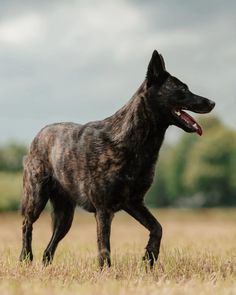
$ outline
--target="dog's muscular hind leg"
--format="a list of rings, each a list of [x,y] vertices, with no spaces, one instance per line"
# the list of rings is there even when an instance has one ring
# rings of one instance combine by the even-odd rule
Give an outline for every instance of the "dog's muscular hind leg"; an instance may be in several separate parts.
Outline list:
[[[32,245],[31,247],[32,241],[32,236],[33,224],[38,218],[45,207],[48,200],[48,196],[47,189],[45,189],[44,185],[46,186],[44,181],[45,177],[43,171],[43,167],[40,166],[40,162],[35,161],[28,166],[24,171],[24,175],[23,179],[24,187],[24,194],[22,204],[22,214],[24,217],[22,229],[22,243],[23,241],[22,250],[20,256],[20,261],[28,260],[33,261]]]
[[[20,256],[20,261],[28,260],[32,261],[33,259],[32,246],[31,247],[32,241],[32,237],[33,223],[37,220],[45,206],[47,202],[44,198],[33,212],[30,209],[28,212],[26,207],[26,212],[24,215],[24,217],[22,229],[22,237],[23,241],[22,250]]]
[[[66,196],[61,196],[58,194],[57,196],[50,198],[53,209],[52,213],[52,217],[53,233],[50,241],[47,247],[44,252],[43,259],[43,264],[46,266],[53,261],[53,257],[59,242],[63,239],[68,232],[71,227],[74,215],[74,213],[75,205],[70,202],[68,197],[67,199]]]

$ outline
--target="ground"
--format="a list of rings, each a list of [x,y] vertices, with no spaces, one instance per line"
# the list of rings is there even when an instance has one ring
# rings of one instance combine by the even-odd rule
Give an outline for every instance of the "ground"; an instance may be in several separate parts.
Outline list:
[[[0,213],[0,295],[6,295],[36,294],[40,295],[51,294],[72,294],[121,295],[125,294],[142,295],[150,294],[167,295],[223,294],[227,295],[236,294],[236,209],[213,209],[211,210],[159,210],[153,211],[163,226],[164,232],[160,258],[153,271],[148,270],[141,259],[148,236],[148,232],[134,220],[125,213],[118,213],[113,221],[111,242],[112,256],[112,265],[110,269],[106,268],[101,272],[97,264],[96,227],[93,215],[79,211],[76,214],[72,229],[58,247],[53,264],[46,268],[42,267],[41,260],[43,251],[51,237],[50,216],[47,212],[35,223],[33,239],[34,260],[31,265],[21,264],[18,261],[21,245],[21,218],[19,214],[13,213]]]

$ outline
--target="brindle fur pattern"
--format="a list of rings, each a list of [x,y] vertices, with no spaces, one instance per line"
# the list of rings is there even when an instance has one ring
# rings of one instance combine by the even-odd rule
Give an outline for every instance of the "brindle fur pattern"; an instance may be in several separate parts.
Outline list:
[[[47,126],[40,131],[33,141],[28,154],[24,161],[24,175],[23,179],[24,193],[22,202],[23,228],[23,245],[20,260],[33,259],[31,244],[33,224],[39,217],[49,199],[52,205],[53,235],[43,255],[43,261],[45,265],[52,261],[57,245],[70,229],[73,220],[74,210],[77,205],[90,212],[95,213],[97,224],[97,237],[99,256],[99,263],[102,268],[105,262],[110,267],[110,232],[111,224],[114,213],[123,209],[136,219],[149,230],[150,236],[146,249],[145,258],[149,260],[151,267],[158,256],[162,234],[162,227],[144,205],[143,199],[152,182],[159,150],[163,141],[165,132],[169,125],[174,124],[164,109],[168,102],[162,98],[168,96],[168,91],[177,92],[180,81],[170,75],[165,71],[163,59],[155,50],[149,65],[147,77],[136,93],[126,105],[110,117],[100,121],[92,122],[83,125],[72,123],[60,123]],[[200,103],[207,105],[206,101]],[[166,89],[165,84],[171,89]]]

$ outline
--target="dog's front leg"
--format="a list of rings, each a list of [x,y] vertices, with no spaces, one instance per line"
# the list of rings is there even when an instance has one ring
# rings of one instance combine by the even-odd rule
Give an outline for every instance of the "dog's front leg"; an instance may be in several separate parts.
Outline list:
[[[160,224],[156,219],[142,203],[140,204],[134,204],[136,205],[131,204],[124,209],[128,213],[138,221],[145,227],[150,231],[150,234],[148,243],[146,247],[146,252],[144,258],[144,259],[149,261],[150,263],[151,268],[157,259],[159,254],[160,245],[162,236],[162,228]]]
[[[110,267],[111,266],[110,253],[110,239],[111,225],[112,219],[114,214],[113,213],[106,210],[97,210],[95,215],[97,223],[97,239],[99,256],[99,264],[102,269],[105,263]]]

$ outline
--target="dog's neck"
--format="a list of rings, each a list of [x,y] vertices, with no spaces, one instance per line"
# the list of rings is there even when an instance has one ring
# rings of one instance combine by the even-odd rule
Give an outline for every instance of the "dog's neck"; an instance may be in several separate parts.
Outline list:
[[[126,105],[125,105],[112,116],[109,119],[111,126],[112,139],[116,142],[125,145],[127,142],[127,148],[134,150],[144,148],[147,144],[151,145],[158,150],[160,147],[164,138],[165,132],[168,126],[167,124],[163,124],[157,116],[151,109],[146,96],[146,81],[144,81],[137,91]]]

